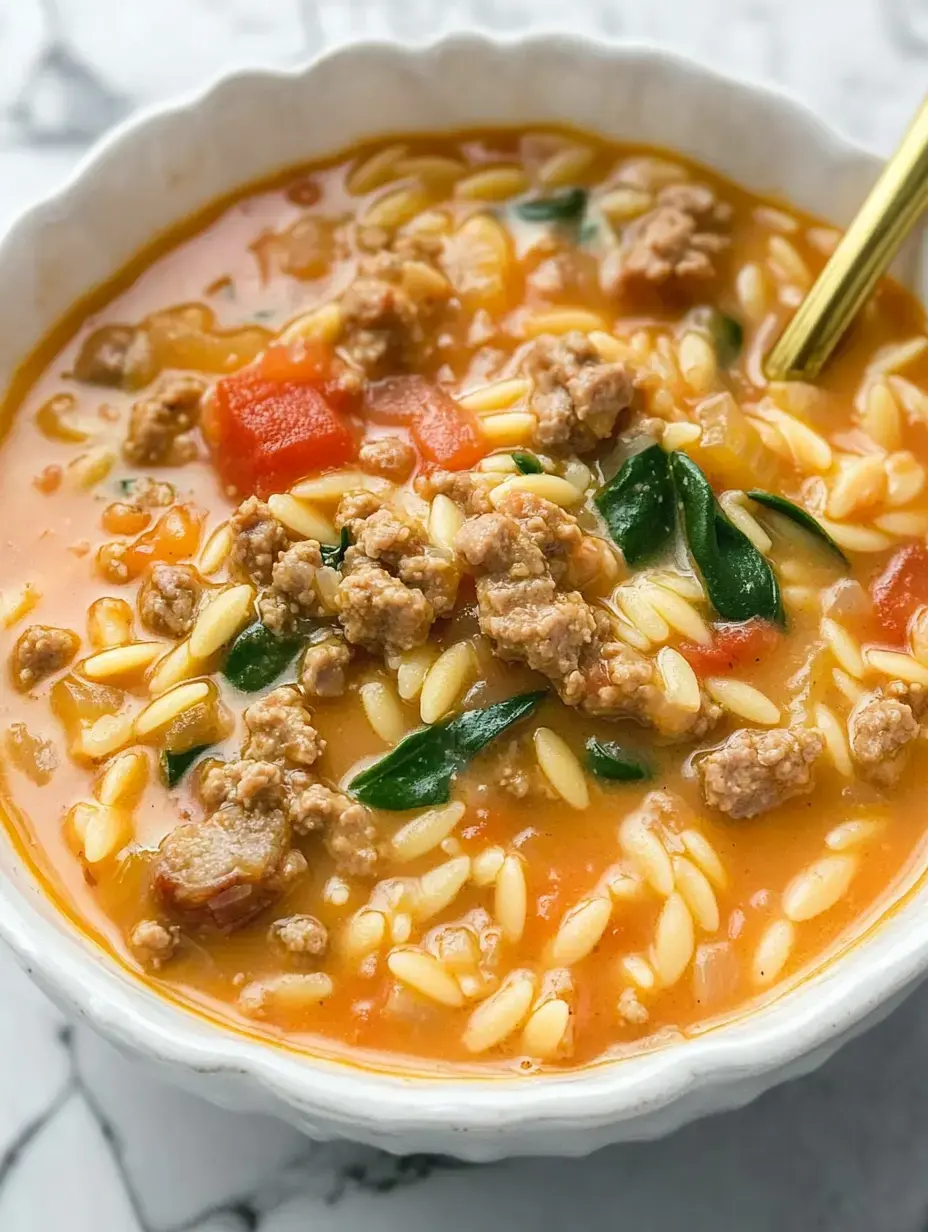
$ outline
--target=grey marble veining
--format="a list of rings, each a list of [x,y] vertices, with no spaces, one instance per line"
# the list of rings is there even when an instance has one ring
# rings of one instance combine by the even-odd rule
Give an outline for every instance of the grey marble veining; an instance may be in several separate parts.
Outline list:
[[[84,1028],[69,1024],[0,951],[0,1232],[330,1232],[531,1228],[551,1232],[577,1227],[662,1232],[921,1232],[928,1227],[928,988],[916,994],[883,1025],[849,1047],[817,1074],[772,1092],[746,1110],[699,1123],[662,1142],[609,1149],[582,1161],[522,1160],[477,1169],[428,1155],[393,1159],[351,1144],[315,1145],[280,1123],[218,1110],[151,1079]],[[838,126],[878,150],[889,151],[928,85],[928,0],[586,0],[96,0],[0,0],[0,227],[68,174],[91,141],[136,107],[196,86],[234,64],[292,64],[322,45],[395,31],[415,40],[476,21],[501,30],[534,24],[659,41],[728,71],[785,86]]]

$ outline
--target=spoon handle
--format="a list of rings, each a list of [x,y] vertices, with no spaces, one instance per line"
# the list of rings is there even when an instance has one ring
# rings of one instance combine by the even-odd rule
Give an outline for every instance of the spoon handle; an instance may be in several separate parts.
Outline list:
[[[928,206],[928,102],[927,98],[828,262],[765,361],[766,373],[770,379],[815,378],[908,234]]]

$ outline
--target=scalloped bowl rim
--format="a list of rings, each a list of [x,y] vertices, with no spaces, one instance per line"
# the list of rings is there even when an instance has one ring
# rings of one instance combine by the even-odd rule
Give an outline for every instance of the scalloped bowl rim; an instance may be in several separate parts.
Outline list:
[[[59,1002],[91,1022],[116,1044],[157,1064],[165,1075],[183,1081],[182,1070],[206,1080],[193,1083],[201,1094],[231,1106],[252,1106],[281,1115],[316,1136],[349,1136],[392,1150],[443,1149],[475,1160],[548,1149],[561,1154],[581,1154],[608,1142],[662,1134],[703,1113],[740,1106],[782,1078],[808,1071],[865,1023],[887,1013],[928,966],[928,909],[909,900],[823,969],[767,1005],[701,1034],[659,1049],[563,1073],[488,1077],[391,1073],[289,1051],[215,1024],[160,996],[66,922],[38,910],[33,876],[24,866],[0,882],[0,934],[33,977]],[[24,212],[0,241],[0,267],[14,245],[31,243],[31,232],[62,214],[107,160],[117,159],[143,127],[169,128],[227,92],[258,83],[302,81],[322,64],[376,57],[425,59],[446,49],[470,45],[477,52],[557,45],[619,64],[628,58],[671,64],[680,77],[723,84],[788,117],[808,145],[838,162],[863,159],[875,171],[875,156],[842,136],[783,90],[743,82],[646,42],[627,43],[547,32],[511,35],[469,31],[414,45],[388,39],[345,45],[293,68],[235,70],[178,99],[144,109],[122,122],[83,158],[64,185]],[[888,953],[877,952],[873,937],[898,932]],[[210,1077],[228,1075],[229,1085],[211,1090]],[[904,911],[907,929],[897,927]]]

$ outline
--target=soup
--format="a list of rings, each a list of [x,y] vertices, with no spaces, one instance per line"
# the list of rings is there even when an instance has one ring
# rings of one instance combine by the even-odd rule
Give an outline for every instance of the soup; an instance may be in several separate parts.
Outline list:
[[[375,143],[223,202],[150,250],[81,308],[26,366],[9,401],[0,483],[14,520],[0,548],[0,612],[7,681],[0,703],[5,820],[45,886],[77,923],[155,989],[219,1021],[289,1046],[383,1067],[521,1070],[579,1065],[686,1038],[773,995],[850,942],[917,869],[925,830],[915,749],[924,732],[928,675],[927,337],[921,305],[886,280],[818,385],[766,382],[761,361],[835,244],[836,232],[668,153],[616,146],[582,133],[527,129]]]

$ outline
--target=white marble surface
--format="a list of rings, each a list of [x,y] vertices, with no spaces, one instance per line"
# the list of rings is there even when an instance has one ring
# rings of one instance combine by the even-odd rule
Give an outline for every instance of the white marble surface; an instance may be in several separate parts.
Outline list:
[[[921,1232],[928,1227],[928,988],[814,1076],[771,1093],[743,1112],[700,1123],[661,1143],[610,1149],[583,1161],[522,1161],[477,1169],[426,1156],[393,1159],[353,1145],[319,1146],[273,1121],[219,1111],[151,1080],[83,1028],[73,1029],[0,951],[0,1231],[5,1232],[335,1232],[530,1228],[555,1232],[574,1226],[647,1232]],[[413,39],[456,24],[597,26],[616,36],[656,39],[733,72],[786,85],[838,126],[887,152],[928,85],[928,0],[615,0],[597,5],[586,0],[94,0],[0,0],[0,226],[66,175],[93,138],[134,107],[196,85],[223,68],[242,63],[291,64],[324,43],[384,31],[388,22]]]

